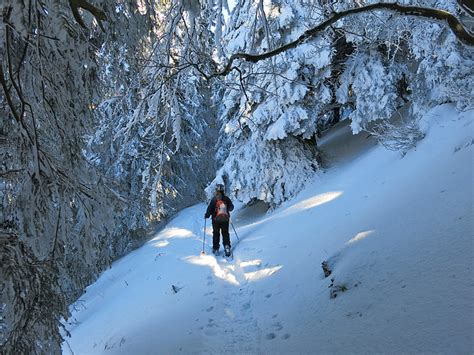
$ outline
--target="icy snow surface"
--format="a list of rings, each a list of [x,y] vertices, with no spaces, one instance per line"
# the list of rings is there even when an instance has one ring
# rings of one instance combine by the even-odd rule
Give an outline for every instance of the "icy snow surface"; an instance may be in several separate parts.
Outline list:
[[[267,215],[258,205],[239,209],[232,217],[241,241],[231,232],[235,260],[227,261],[210,253],[211,228],[207,222],[205,255],[201,257],[205,204],[185,209],[147,244],[113,264],[72,307],[73,315],[67,326],[73,336],[62,345],[65,355],[73,350],[75,354],[278,353],[472,353],[474,332],[473,227],[473,151],[474,111],[458,115],[450,105],[443,105],[429,112],[423,124],[427,137],[403,158],[374,144],[365,132],[352,137],[348,125],[343,123],[331,130],[321,141],[321,147],[330,163],[329,168],[293,200]],[[321,267],[322,260],[327,260],[334,273],[325,279]],[[347,289],[331,299],[329,294],[337,286]]]

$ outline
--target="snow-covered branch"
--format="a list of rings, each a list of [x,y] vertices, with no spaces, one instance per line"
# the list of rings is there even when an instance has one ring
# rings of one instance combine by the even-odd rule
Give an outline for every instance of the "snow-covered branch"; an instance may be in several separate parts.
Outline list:
[[[378,10],[384,10],[399,13],[406,16],[414,16],[444,22],[446,22],[449,27],[459,40],[468,45],[474,46],[474,36],[470,34],[456,17],[447,11],[436,9],[412,6],[406,6],[395,3],[377,3],[336,13],[320,24],[306,31],[295,40],[267,52],[260,54],[240,53],[236,53],[231,56],[227,62],[223,70],[212,74],[208,78],[220,76],[225,76],[233,70],[233,63],[237,60],[243,60],[247,62],[255,63],[270,58],[274,57],[288,50],[298,47],[310,39],[318,36],[326,29],[338,21],[348,16]]]

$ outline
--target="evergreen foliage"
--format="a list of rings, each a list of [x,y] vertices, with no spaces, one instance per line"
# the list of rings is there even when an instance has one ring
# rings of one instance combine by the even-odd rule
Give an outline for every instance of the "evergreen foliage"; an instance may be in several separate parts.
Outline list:
[[[59,331],[60,320],[68,317],[67,307],[111,262],[144,241],[146,233],[184,207],[202,200],[215,184],[224,182],[228,193],[246,203],[258,199],[276,207],[299,192],[322,167],[317,144],[320,133],[342,119],[350,119],[353,132],[372,131],[387,147],[406,151],[424,136],[418,131],[418,120],[425,111],[440,103],[453,102],[460,111],[473,107],[473,50],[450,25],[379,9],[342,17],[316,35],[263,60],[246,60],[240,53],[256,56],[282,47],[338,13],[361,6],[360,1],[258,0],[206,0],[154,1],[56,0],[30,1],[4,0],[1,5],[0,48],[0,202],[0,253],[1,257],[0,344],[3,353],[59,353],[62,338]],[[437,9],[461,19],[466,16],[463,7],[451,1],[405,1],[399,4]]]

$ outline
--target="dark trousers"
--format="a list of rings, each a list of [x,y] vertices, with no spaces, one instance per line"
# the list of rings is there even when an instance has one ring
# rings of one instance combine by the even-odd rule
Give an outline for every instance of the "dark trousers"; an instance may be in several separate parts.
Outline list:
[[[223,245],[226,246],[226,245],[230,246],[229,225],[229,221],[221,222],[219,222],[214,220],[212,221],[213,231],[213,246],[214,250],[219,248],[220,237],[220,233],[222,233],[223,241]]]

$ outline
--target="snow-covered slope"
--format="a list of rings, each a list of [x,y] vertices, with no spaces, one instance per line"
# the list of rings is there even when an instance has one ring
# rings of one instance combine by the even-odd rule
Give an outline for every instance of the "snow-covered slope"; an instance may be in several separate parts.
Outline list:
[[[99,278],[73,306],[73,315],[67,327],[72,335],[63,345],[64,353],[86,354],[255,353],[417,353],[421,352],[472,353],[474,332],[473,223],[473,185],[474,111],[459,115],[447,104],[429,112],[424,123],[427,137],[403,158],[376,145],[365,135],[352,136],[347,125],[336,127],[320,143],[332,166],[294,199],[267,215],[257,206],[238,210],[233,217],[241,242],[231,233],[235,249],[233,262],[211,256],[209,246],[211,231],[208,223],[206,233],[206,255],[201,257],[205,204],[185,209],[148,243],[117,262]],[[333,273],[325,279],[320,265],[326,259]],[[329,294],[338,288],[346,289],[333,298]]]

